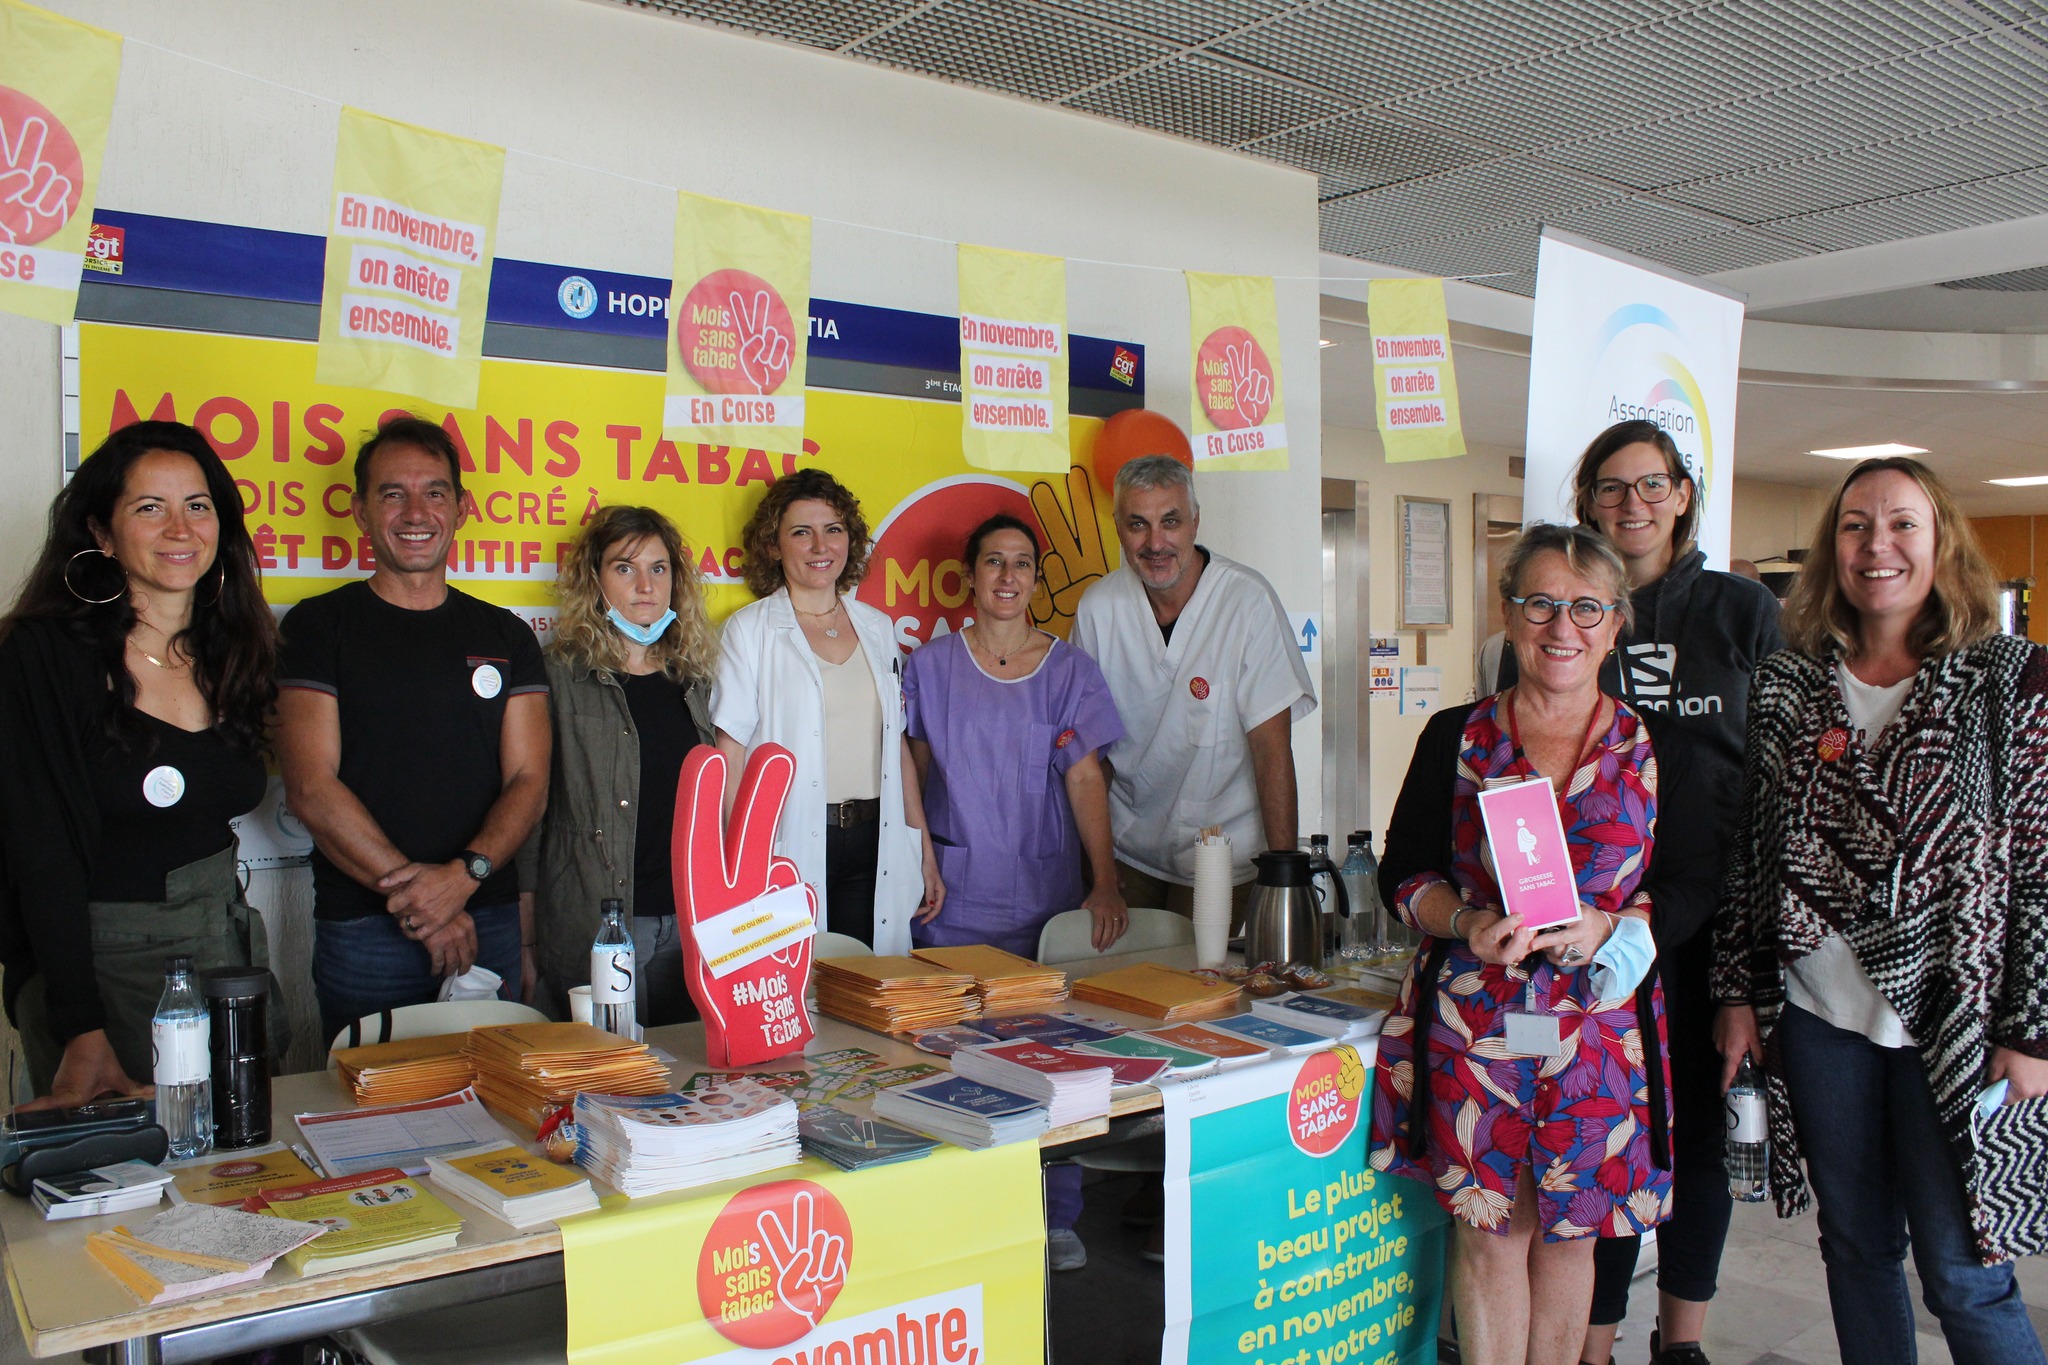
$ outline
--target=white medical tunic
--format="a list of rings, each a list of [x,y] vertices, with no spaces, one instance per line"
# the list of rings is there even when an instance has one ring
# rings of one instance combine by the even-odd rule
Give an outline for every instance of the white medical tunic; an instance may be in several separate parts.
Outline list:
[[[1271,585],[1257,572],[1213,552],[1167,643],[1136,571],[1127,565],[1088,589],[1079,606],[1071,636],[1102,668],[1127,734],[1105,753],[1114,768],[1110,802],[1116,856],[1136,869],[1176,883],[1192,885],[1195,837],[1204,826],[1221,826],[1232,842],[1237,883],[1253,876],[1250,858],[1267,847],[1247,732],[1285,710],[1297,722],[1316,708],[1313,686],[1284,609]]]
[[[824,701],[820,665],[801,629],[785,588],[734,612],[722,629],[720,658],[711,698],[711,718],[715,727],[751,751],[765,742],[779,743],[795,757],[795,776],[775,838],[775,852],[794,861],[803,880],[817,890],[821,928],[831,928],[826,878]],[[900,654],[889,617],[846,594],[842,599],[875,685],[882,711],[880,821],[874,909],[874,950],[879,956],[909,953],[911,920],[923,899],[922,836],[904,817],[902,762],[904,711],[900,678]]]

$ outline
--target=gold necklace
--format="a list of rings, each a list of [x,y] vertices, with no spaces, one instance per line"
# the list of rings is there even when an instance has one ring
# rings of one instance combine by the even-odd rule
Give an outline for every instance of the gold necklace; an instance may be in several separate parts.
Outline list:
[[[174,672],[183,670],[189,667],[189,660],[174,664],[168,663],[145,650],[131,638],[126,642],[148,662],[162,670]]]
[[[800,615],[815,618],[831,618],[843,609],[843,602],[835,600],[834,607],[822,612],[815,612],[795,607],[792,600],[791,607]],[[828,638],[837,639],[840,633],[836,626],[825,627],[823,632]]]

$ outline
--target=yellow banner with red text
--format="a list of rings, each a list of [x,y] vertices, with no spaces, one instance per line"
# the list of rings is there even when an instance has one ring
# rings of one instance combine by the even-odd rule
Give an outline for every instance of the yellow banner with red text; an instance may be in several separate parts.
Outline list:
[[[374,568],[369,545],[350,517],[354,450],[387,413],[410,410],[442,423],[464,456],[464,520],[450,554],[450,579],[476,596],[513,608],[544,630],[551,617],[556,565],[600,504],[629,503],[654,507],[674,520],[691,548],[716,619],[751,600],[741,581],[741,528],[769,482],[801,463],[827,468],[857,496],[876,542],[859,596],[892,616],[906,648],[960,628],[973,614],[962,551],[967,533],[993,512],[1010,512],[1041,528],[1046,554],[1033,619],[1064,637],[1081,592],[1118,563],[1108,498],[1086,471],[1100,420],[1072,418],[1073,465],[1065,474],[1005,476],[969,469],[961,453],[961,419],[954,403],[828,390],[808,390],[802,454],[670,442],[660,432],[665,376],[655,373],[485,358],[474,410],[407,405],[385,393],[318,384],[312,343],[87,323],[79,329],[82,448],[89,452],[117,426],[152,417],[190,422],[205,433],[237,479],[272,603],[293,603]]]

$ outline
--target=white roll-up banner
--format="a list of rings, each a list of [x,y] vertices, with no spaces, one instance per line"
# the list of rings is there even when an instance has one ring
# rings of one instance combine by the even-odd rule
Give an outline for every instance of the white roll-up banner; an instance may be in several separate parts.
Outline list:
[[[1668,268],[1632,261],[1593,244],[1546,230],[1541,240],[1532,339],[1527,427],[1524,523],[1573,521],[1571,478],[1576,461],[1594,436],[1615,422],[1640,418],[1654,421],[1671,435],[1705,500],[1697,538],[1711,568],[1727,568],[1738,374],[1744,297],[1679,275]]]

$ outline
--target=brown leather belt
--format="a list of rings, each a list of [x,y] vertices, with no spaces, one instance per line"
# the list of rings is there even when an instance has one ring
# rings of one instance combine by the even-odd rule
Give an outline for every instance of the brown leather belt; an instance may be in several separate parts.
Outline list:
[[[828,804],[826,808],[826,826],[842,829],[850,828],[879,819],[880,798],[866,798]]]

